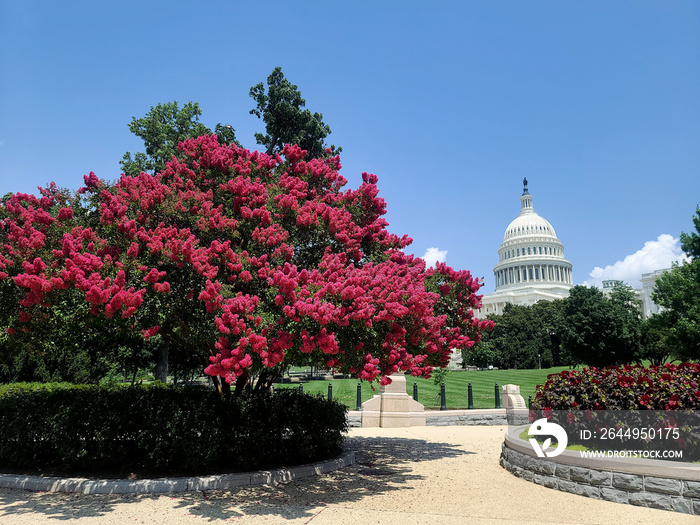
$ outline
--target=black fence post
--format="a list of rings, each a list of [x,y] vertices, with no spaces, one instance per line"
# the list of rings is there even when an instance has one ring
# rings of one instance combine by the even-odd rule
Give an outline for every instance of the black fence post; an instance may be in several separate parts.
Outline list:
[[[328,387],[328,400],[331,401],[332,399],[332,383],[329,382]]]
[[[413,399],[414,401],[418,401],[418,387],[416,382],[414,382],[413,389]]]
[[[532,410],[532,395],[528,396],[528,409],[531,410]]]
[[[499,391],[498,383],[495,383],[495,407],[496,409],[500,409],[501,407]]]
[[[359,381],[357,385],[356,406],[356,410],[361,410],[362,408],[361,384]]]
[[[472,384],[468,382],[468,409],[474,409],[473,399],[473,395]]]
[[[445,385],[443,381],[441,384],[440,390],[441,404],[440,410],[445,410],[447,409],[446,404],[446,400]]]
[[[304,392],[303,388],[303,384],[300,383],[299,388],[299,392],[300,394]]]

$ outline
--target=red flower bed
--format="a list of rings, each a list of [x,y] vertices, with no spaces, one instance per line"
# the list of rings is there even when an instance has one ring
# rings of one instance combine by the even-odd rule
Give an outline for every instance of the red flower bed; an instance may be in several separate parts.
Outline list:
[[[615,366],[599,369],[592,367],[581,370],[565,370],[558,374],[550,374],[544,385],[538,385],[536,396],[533,402],[533,408],[538,409],[565,410],[631,410],[640,409],[659,410],[696,409],[700,408],[700,363],[684,363],[677,365],[668,363],[662,366],[653,366],[646,368],[639,365],[619,367]]]

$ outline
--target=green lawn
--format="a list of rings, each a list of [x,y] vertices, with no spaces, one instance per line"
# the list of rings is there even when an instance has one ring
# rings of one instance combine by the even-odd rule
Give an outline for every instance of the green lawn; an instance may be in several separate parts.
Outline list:
[[[495,408],[495,383],[499,384],[499,396],[501,386],[505,384],[515,384],[520,386],[521,394],[527,403],[530,394],[534,398],[536,385],[545,383],[548,374],[557,373],[568,368],[563,366],[551,369],[519,370],[451,371],[445,380],[447,409],[468,408],[468,383],[472,384],[474,403],[474,408]],[[349,379],[338,379],[330,381],[310,381],[302,383],[305,392],[327,396],[329,383],[332,384],[333,398],[345,404],[351,409],[355,409],[356,405],[357,380]],[[424,379],[407,376],[407,393],[412,396],[414,383],[418,384],[418,400],[427,408],[440,409],[439,385],[435,385],[433,379]],[[361,382],[362,402],[379,393],[379,385],[375,385],[374,393],[366,382]],[[300,383],[275,384],[275,388],[298,388]]]

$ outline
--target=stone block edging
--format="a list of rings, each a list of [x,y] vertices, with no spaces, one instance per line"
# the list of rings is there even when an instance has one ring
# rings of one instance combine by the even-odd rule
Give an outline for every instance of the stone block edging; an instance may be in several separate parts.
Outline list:
[[[245,486],[280,483],[327,473],[351,465],[355,463],[355,451],[347,451],[337,457],[326,461],[292,467],[253,472],[190,477],[147,479],[140,480],[69,478],[0,474],[0,487],[36,491],[83,493],[81,494],[169,493],[224,489]]]
[[[426,419],[426,426],[449,426],[472,425],[508,425],[506,409],[461,409],[459,410],[425,410],[424,414]],[[362,411],[350,410],[348,413],[348,424],[350,428],[362,427],[361,418]]]
[[[511,473],[526,480],[554,489],[597,499],[696,515],[700,515],[700,465],[659,460],[583,458],[577,452],[567,451],[554,458],[538,458],[528,443],[517,436],[511,429],[503,443],[500,464]]]

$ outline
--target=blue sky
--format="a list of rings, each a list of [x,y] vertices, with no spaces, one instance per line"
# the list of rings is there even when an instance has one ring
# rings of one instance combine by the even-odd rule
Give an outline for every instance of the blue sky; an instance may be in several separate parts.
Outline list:
[[[90,170],[103,179],[117,179],[122,154],[144,149],[126,125],[158,103],[198,101],[203,111],[202,122],[212,128],[219,122],[231,124],[245,147],[256,148],[253,132],[262,130],[261,122],[248,112],[254,105],[247,92],[278,66],[300,89],[310,110],[321,112],[333,131],[329,141],[342,147],[343,174],[355,188],[364,170],[378,175],[381,194],[388,202],[390,230],[413,237],[412,251],[421,256],[431,247],[445,253],[446,263],[487,278],[483,292],[493,291],[493,268],[505,228],[519,212],[523,176],[528,178],[535,210],[552,223],[574,268],[574,283],[595,283],[604,278],[620,278],[637,287],[640,273],[667,266],[680,254],[676,240],[681,231],[690,231],[700,189],[700,1],[608,1],[310,2],[52,2],[0,0],[0,195],[13,191],[33,192],[48,181],[76,189]]]

